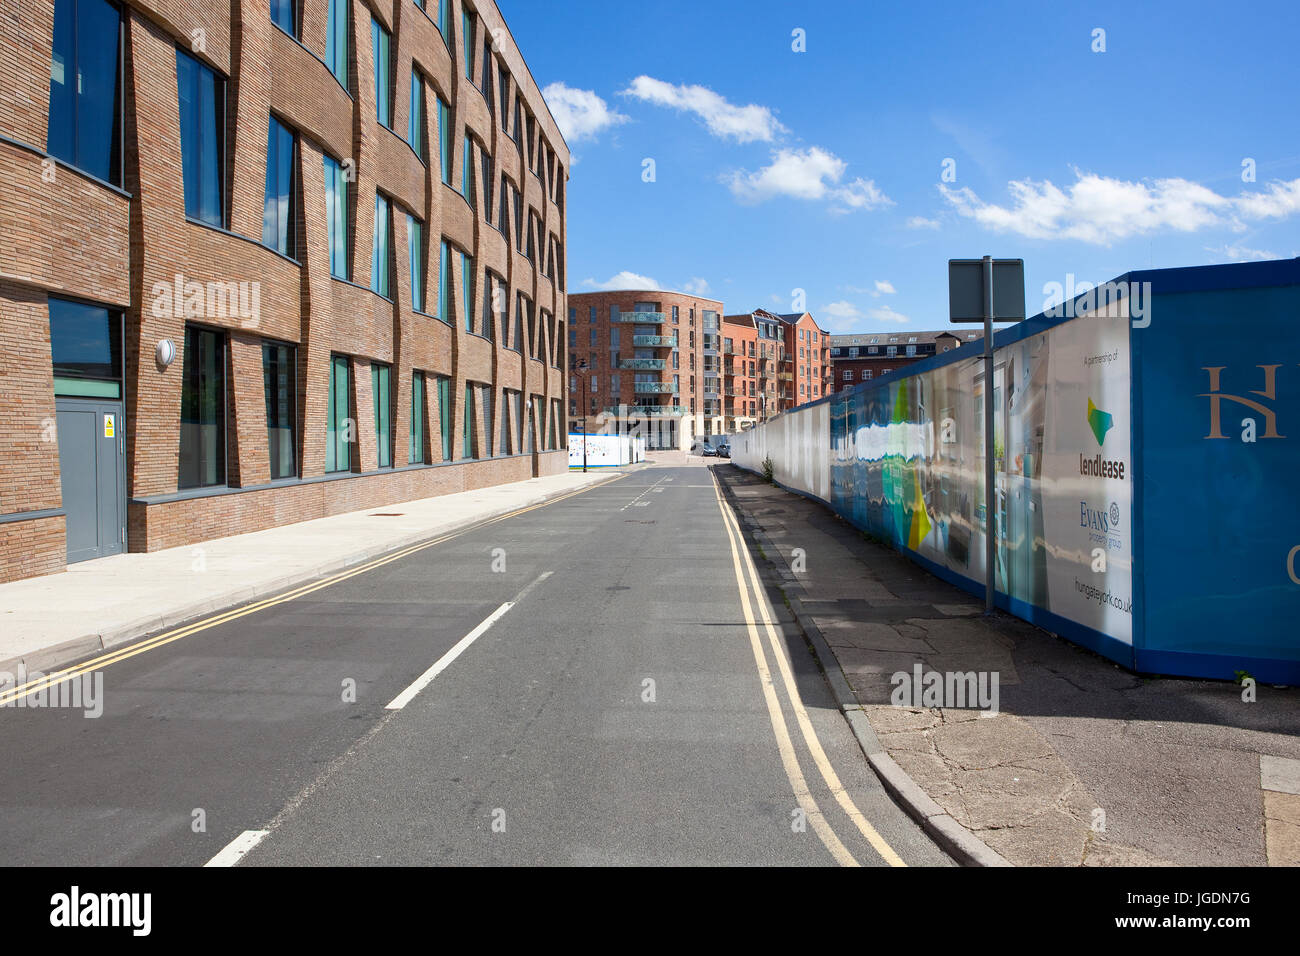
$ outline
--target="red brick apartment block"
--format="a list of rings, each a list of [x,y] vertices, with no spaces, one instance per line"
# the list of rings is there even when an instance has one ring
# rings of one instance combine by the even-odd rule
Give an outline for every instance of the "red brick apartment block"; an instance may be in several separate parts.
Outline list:
[[[634,290],[569,294],[569,413],[593,434],[601,431],[642,434],[649,448],[689,449],[697,436],[724,432],[723,393],[723,306],[720,301],[664,290]]]
[[[750,372],[747,355],[745,369],[749,376],[743,385],[748,391],[751,378],[757,403],[751,407],[746,395],[745,416],[737,412],[737,427],[742,428],[803,404],[815,401],[829,393],[829,338],[809,313],[776,314],[760,309],[750,313],[724,317],[726,328],[737,330],[737,336],[751,337],[756,345],[757,361],[754,372]]]
[[[565,198],[570,152],[494,2],[483,0],[37,0],[8,6],[0,42],[0,434],[0,581],[60,571],[69,561],[180,545],[350,511],[566,470]]]
[[[982,331],[959,330],[882,332],[833,335],[829,337],[831,378],[827,391],[845,390],[921,360],[982,339]]]

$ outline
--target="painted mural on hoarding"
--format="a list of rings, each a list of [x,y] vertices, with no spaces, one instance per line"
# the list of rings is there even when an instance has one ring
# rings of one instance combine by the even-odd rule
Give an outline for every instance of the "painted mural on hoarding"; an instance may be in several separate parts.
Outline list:
[[[1128,644],[1132,643],[1131,485],[1128,333],[1124,321],[1091,317],[1067,323],[997,350],[991,393],[994,410],[995,500],[990,510],[984,496],[983,404],[988,394],[982,357],[961,361],[833,398],[831,405],[831,504],[863,528],[977,583],[985,577],[985,536],[991,509],[995,538],[996,588],[1014,600],[1054,613]]]

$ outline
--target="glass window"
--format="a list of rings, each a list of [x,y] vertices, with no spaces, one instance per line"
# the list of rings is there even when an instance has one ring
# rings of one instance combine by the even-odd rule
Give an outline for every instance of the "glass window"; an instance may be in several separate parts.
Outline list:
[[[465,75],[472,82],[474,81],[475,67],[475,47],[473,41],[474,34],[473,29],[474,15],[466,8],[462,6],[462,40],[465,52]]]
[[[296,223],[295,156],[295,135],[271,116],[268,128],[268,145],[266,169],[266,185],[264,201],[263,244],[286,256],[296,259],[295,227]]]
[[[423,372],[415,371],[412,377],[411,407],[409,435],[408,463],[427,464],[425,433],[425,380]]]
[[[354,431],[354,423],[350,416],[350,363],[346,356],[331,355],[327,409],[327,425],[326,472],[345,472],[351,469],[350,449]]]
[[[270,0],[270,11],[272,22],[274,23],[291,36],[297,37],[296,22],[295,0]]]
[[[522,354],[524,351],[524,329],[523,317],[525,298],[521,293],[517,295],[514,326],[512,341],[509,346]]]
[[[390,62],[390,34],[372,16],[372,48],[374,71],[374,80],[376,96],[376,116],[379,123],[391,129],[392,100]]]
[[[466,331],[475,332],[474,258],[461,252],[461,268],[463,312]]]
[[[106,0],[55,0],[47,150],[53,156],[116,186],[122,186],[121,74],[120,51],[121,17],[118,7]]]
[[[471,137],[465,135],[463,141],[463,152],[462,171],[461,192],[472,209],[477,210],[476,194],[473,170],[473,150]]]
[[[176,51],[185,213],[187,217],[224,229],[224,192],[225,82],[206,66],[181,50]]]
[[[421,159],[425,159],[425,135],[424,83],[418,71],[413,69],[411,73],[410,106],[408,121],[408,142],[413,150]]]
[[[494,453],[493,444],[494,431],[492,426],[494,406],[493,388],[489,385],[478,386],[479,396],[479,410],[482,418],[479,426],[484,439],[485,451],[485,457],[492,457]]]
[[[326,29],[327,29],[325,62],[327,67],[344,88],[348,90],[349,42],[348,37],[351,0],[329,0]]]
[[[500,102],[500,116],[502,129],[508,133],[509,129],[509,121],[508,98],[509,74],[504,66],[498,66],[498,90]]]
[[[326,214],[331,275],[344,280],[348,279],[347,231],[348,183],[344,168],[328,155],[323,160],[326,201]]]
[[[480,149],[479,153],[482,172],[482,180],[484,187],[484,209],[485,221],[492,226],[493,204],[493,180],[492,159],[486,149]]]
[[[448,104],[439,96],[437,102],[441,175],[443,184],[451,185],[452,151],[450,117],[450,109]]]
[[[378,468],[392,467],[391,395],[390,391],[391,371],[390,366],[372,363],[372,398],[375,428],[377,460]]]
[[[226,370],[224,333],[187,326],[185,330],[181,413],[178,487],[182,489],[217,486],[226,484]]]
[[[477,457],[474,430],[474,395],[475,387],[467,382],[465,389],[464,397],[462,459],[472,459]]]
[[[451,0],[438,0],[439,4],[438,9],[438,26],[449,49],[452,47],[453,40],[451,16]]]
[[[441,447],[443,461],[452,461],[452,407],[450,393],[451,381],[446,377],[437,377],[437,399],[439,411]]]
[[[511,434],[509,423],[509,409],[516,406],[515,393],[506,388],[503,392],[503,402],[500,409],[499,424],[498,455],[509,455],[513,453],[517,453],[517,449],[512,447]]]
[[[485,294],[481,334],[490,340],[494,338],[496,323],[496,315],[506,301],[503,281],[489,271],[485,271],[485,283],[484,290]]]
[[[424,288],[425,262],[422,223],[413,216],[407,214],[407,231],[409,266],[411,289],[411,305],[414,310],[423,312],[425,308],[425,292]]]
[[[375,207],[372,249],[371,282],[371,290],[386,297],[389,293],[389,282],[391,270],[390,243],[390,223],[391,209],[389,201],[378,191],[375,198]]]
[[[296,477],[296,348],[290,344],[263,343],[263,365],[270,473],[271,480]]]
[[[120,313],[103,307],[51,298],[48,300],[51,346],[55,394],[110,398],[121,398],[122,356],[122,318]]]
[[[451,260],[451,249],[449,243],[443,240],[440,249],[439,278],[439,300],[437,317],[446,323],[451,324],[452,318]]]

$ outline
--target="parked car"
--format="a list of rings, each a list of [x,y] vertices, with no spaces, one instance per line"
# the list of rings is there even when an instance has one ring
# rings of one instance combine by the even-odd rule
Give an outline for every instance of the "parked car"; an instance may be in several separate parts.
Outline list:
[[[692,448],[692,453],[697,453],[706,457],[715,457],[717,454],[717,450],[708,440],[703,440],[695,443]]]
[[[716,447],[717,457],[731,458],[731,451],[729,443],[719,443]]]

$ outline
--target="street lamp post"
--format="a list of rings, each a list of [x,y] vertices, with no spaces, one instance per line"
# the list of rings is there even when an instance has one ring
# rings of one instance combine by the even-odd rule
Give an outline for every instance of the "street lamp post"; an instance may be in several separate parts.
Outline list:
[[[582,361],[577,366],[582,382],[582,404],[581,409],[582,413],[583,433],[583,473],[587,473],[588,469],[587,462],[587,449],[588,445],[587,438],[588,433],[587,424],[587,374],[589,370],[588,362]]]

